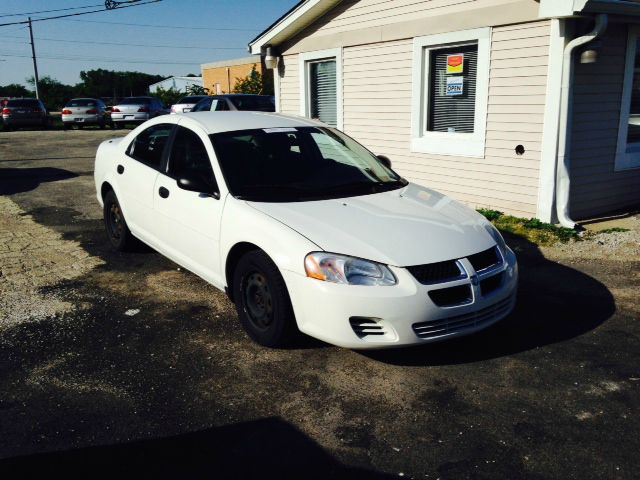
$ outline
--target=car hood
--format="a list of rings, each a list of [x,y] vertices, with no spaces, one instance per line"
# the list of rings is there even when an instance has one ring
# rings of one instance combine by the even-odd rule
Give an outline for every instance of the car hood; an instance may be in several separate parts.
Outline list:
[[[252,207],[272,217],[295,230],[326,251],[354,256],[396,266],[410,266],[460,258],[485,250],[493,246],[495,242],[486,227],[488,222],[481,215],[460,203],[432,190],[412,184],[401,189],[377,194],[329,200],[283,203],[246,202]]]

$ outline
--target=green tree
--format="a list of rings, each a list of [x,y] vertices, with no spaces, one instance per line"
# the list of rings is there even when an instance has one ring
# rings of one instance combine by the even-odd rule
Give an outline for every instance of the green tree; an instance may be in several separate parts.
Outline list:
[[[193,84],[186,87],[186,91],[187,95],[209,95],[209,89],[199,85]]]
[[[157,97],[162,101],[162,103],[168,106],[175,104],[180,99],[184,96],[184,92],[183,92],[172,87],[168,89],[164,89],[160,87],[158,87],[153,95]]]
[[[153,75],[140,72],[124,71],[114,71],[102,69],[96,69],[97,70],[81,71],[80,74],[81,82],[76,85],[76,95],[99,98],[111,98],[114,102],[119,98],[140,95],[147,95],[149,86],[166,78],[160,75]]]
[[[74,97],[75,90],[72,86],[64,84],[49,76],[44,76],[39,79],[38,88],[39,96],[49,110],[60,110],[68,100]],[[32,76],[26,79],[27,83],[35,87],[34,77]]]
[[[18,84],[9,84],[5,86],[0,86],[0,97],[30,97],[35,96],[34,92],[29,90],[22,85]]]
[[[261,73],[257,71],[255,63],[251,71],[247,77],[243,78],[236,78],[236,82],[232,90],[232,93],[257,94],[269,95],[273,94],[273,88],[268,88],[264,81]]]

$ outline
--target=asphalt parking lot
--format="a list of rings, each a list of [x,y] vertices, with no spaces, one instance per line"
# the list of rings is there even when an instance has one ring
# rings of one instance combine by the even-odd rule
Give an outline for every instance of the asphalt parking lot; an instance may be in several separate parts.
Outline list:
[[[472,337],[418,348],[372,353],[346,350],[309,340],[289,350],[269,350],[253,344],[240,328],[233,307],[223,294],[148,248],[128,255],[112,252],[104,234],[92,176],[94,153],[100,141],[127,132],[85,130],[81,131],[24,131],[0,133],[0,468],[0,472],[62,471],[69,475],[136,472],[161,478],[204,474],[214,478],[408,478],[455,479],[638,478],[640,467],[640,252],[636,242],[623,234],[615,241],[541,249],[515,237],[506,239],[518,252],[521,274],[518,308],[508,321]]]

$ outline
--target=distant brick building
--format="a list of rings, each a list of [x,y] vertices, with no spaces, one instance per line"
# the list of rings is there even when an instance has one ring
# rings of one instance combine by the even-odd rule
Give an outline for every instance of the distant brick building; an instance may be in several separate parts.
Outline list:
[[[259,73],[263,75],[265,69],[259,54],[254,56],[202,64],[201,67],[203,82],[203,86],[209,90],[209,94],[215,94],[230,93],[235,85],[237,78],[244,78],[249,75],[254,65]],[[272,76],[268,75],[269,79]]]

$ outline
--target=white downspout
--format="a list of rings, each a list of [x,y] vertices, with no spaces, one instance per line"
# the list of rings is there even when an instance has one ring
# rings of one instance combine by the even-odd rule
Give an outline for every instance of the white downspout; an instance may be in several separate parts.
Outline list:
[[[556,191],[556,211],[559,223],[563,226],[569,228],[576,228],[576,223],[570,217],[569,213],[570,171],[571,126],[569,121],[572,117],[573,105],[571,87],[573,83],[574,72],[572,58],[573,51],[578,47],[593,41],[606,30],[608,22],[608,14],[600,14],[596,16],[594,29],[586,35],[574,39],[566,45],[564,51],[560,111],[558,148],[557,152]]]

